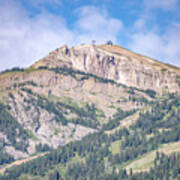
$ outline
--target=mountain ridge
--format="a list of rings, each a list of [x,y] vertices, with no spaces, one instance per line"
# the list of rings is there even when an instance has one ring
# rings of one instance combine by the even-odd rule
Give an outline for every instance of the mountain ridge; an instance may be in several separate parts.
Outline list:
[[[32,67],[37,68],[41,66],[54,67],[63,67],[63,66],[94,74],[101,77],[114,80],[119,83],[143,89],[152,89],[156,91],[162,92],[162,89],[166,89],[170,91],[175,92],[179,90],[179,86],[176,82],[180,74],[180,68],[162,63],[143,56],[137,54],[127,50],[119,46],[115,45],[97,45],[99,46],[91,45],[81,45],[76,47],[69,48],[65,45],[55,51],[53,51],[46,57],[34,64]]]

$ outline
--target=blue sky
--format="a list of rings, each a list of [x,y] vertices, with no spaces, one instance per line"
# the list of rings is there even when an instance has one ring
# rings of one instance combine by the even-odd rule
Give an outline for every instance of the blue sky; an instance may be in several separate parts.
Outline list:
[[[83,43],[90,43],[95,39],[98,45],[111,39],[115,43],[142,54],[164,62],[180,66],[180,0],[125,0],[73,0],[71,1],[65,0],[0,0],[0,70],[2,70],[16,66],[26,67],[48,54],[52,50],[57,48],[64,44],[71,46]]]

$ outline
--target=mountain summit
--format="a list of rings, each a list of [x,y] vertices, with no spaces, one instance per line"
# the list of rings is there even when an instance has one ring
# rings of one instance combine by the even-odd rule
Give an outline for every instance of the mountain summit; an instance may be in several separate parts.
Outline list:
[[[41,66],[45,66],[50,68],[61,67],[65,67],[74,69],[82,71],[87,73],[91,73],[103,78],[111,79],[119,83],[143,89],[152,89],[159,92],[162,92],[162,90],[167,90],[171,92],[179,91],[179,86],[177,82],[177,78],[180,73],[180,68],[159,62],[147,57],[134,53],[116,45],[111,45],[105,44],[96,46],[94,45],[85,45],[77,46],[69,48],[65,45],[58,49],[52,52],[46,57],[39,61],[32,67],[37,68]]]

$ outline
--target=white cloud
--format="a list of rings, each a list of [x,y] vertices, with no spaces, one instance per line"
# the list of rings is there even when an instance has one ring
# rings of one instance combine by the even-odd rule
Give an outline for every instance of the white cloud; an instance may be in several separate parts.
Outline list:
[[[118,42],[118,36],[123,33],[127,34],[127,28],[125,31],[122,23],[119,19],[112,18],[104,8],[99,8],[91,6],[82,7],[74,11],[74,15],[77,19],[72,26],[72,29],[69,29],[64,18],[51,14],[44,10],[39,14],[33,17],[29,16],[29,12],[23,8],[19,1],[9,0],[0,3],[0,71],[14,66],[29,66],[37,60],[47,55],[50,51],[59,47],[63,44],[73,45],[81,43],[89,43],[93,40],[95,40],[99,43],[103,43],[110,39],[111,40],[116,43]],[[146,19],[141,18],[134,23],[134,30],[129,33],[131,40],[128,45],[128,48],[132,49],[137,52],[142,53],[160,60],[168,61],[175,64],[180,65],[179,61],[180,53],[180,23],[175,23],[169,27],[163,35],[158,34],[157,27],[149,29],[146,26]],[[59,2],[61,1],[53,0],[52,2]],[[46,0],[46,2],[50,2],[50,0]],[[42,2],[42,0],[37,1]]]
[[[62,18],[58,18],[52,15],[45,12],[33,18],[28,17],[27,12],[18,4],[10,3],[12,4],[7,3],[0,7],[0,70],[14,66],[25,66],[29,65],[38,59],[46,55],[49,51],[54,49],[58,47],[65,42],[72,43],[73,36],[72,32],[67,29],[65,22]]]
[[[158,32],[151,29],[149,31],[148,29],[144,30],[140,30],[135,33],[132,35],[130,43],[128,45],[129,48],[139,53],[144,54],[151,57],[162,61],[167,63],[169,62],[178,66],[180,66],[180,23],[173,23],[161,36]]]
[[[87,7],[80,8],[75,11],[76,15],[77,13],[79,18],[78,20],[75,24],[76,33],[78,34],[77,39],[78,42],[91,42],[92,40],[93,39],[97,41],[99,43],[103,43],[107,41],[107,40],[111,40],[115,42],[117,42],[117,37],[120,32],[122,29],[123,25],[121,21],[117,19],[110,17],[106,11],[102,9],[95,7],[89,6],[85,6]]]
[[[43,8],[43,6],[46,6],[44,5],[49,4],[55,7],[56,6],[58,6],[62,4],[62,0],[29,0],[29,3],[34,6],[39,8]]]
[[[100,42],[104,42],[105,40],[112,39],[113,41],[117,41],[116,37],[119,31],[122,27],[122,23],[119,21],[108,16],[106,11],[97,9],[94,7],[87,7],[81,8],[82,12],[76,11],[76,14],[78,14],[78,18],[71,30],[67,27],[65,19],[56,16],[48,13],[44,11],[34,17],[29,17],[29,15],[20,4],[13,1],[8,2],[0,6],[0,70],[8,68],[15,66],[29,66],[35,61],[41,58],[46,55],[51,51],[59,47],[63,44],[73,45],[81,42],[85,43],[90,42],[94,39]]]
[[[169,21],[169,19],[165,20],[169,22],[168,26],[166,25],[163,26],[162,24],[158,23],[162,19],[156,16],[157,14],[156,13],[160,10],[172,11],[172,9],[174,13],[178,10],[177,8],[180,1],[178,0],[144,0],[144,9],[141,14],[140,12],[140,17],[134,21],[133,30],[132,30],[128,32],[129,34],[130,40],[127,46],[130,49],[141,54],[143,54],[153,58],[161,61],[179,66],[180,66],[180,22],[177,22]],[[166,18],[167,14],[166,16],[163,18]]]
[[[156,8],[160,8],[166,10],[171,10],[175,9],[177,5],[179,2],[179,0],[144,0],[145,8],[152,9]]]
[[[137,20],[134,22],[134,29],[137,30],[141,30],[145,28],[146,21],[144,21],[146,20],[142,18]]]

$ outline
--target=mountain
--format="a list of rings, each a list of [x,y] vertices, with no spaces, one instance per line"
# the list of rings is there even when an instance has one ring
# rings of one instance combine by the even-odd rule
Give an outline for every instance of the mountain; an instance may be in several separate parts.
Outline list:
[[[152,59],[135,53],[116,45],[107,44],[101,45],[91,45],[87,44],[69,48],[65,45],[52,52],[46,57],[38,61],[30,67],[25,69],[15,68],[4,71],[0,75],[0,172],[5,173],[0,179],[59,179],[99,179],[112,179],[117,177],[126,178],[130,178],[128,173],[135,178],[146,177],[150,178],[155,174],[162,175],[154,170],[150,173],[138,174],[139,171],[147,172],[152,167],[158,167],[165,171],[172,174],[180,157],[175,154],[173,156],[176,160],[168,172],[166,166],[160,167],[160,160],[164,162],[180,149],[180,129],[179,125],[180,117],[180,68],[167,64],[162,63]],[[157,150],[166,153],[155,156]],[[23,165],[8,169],[8,167],[19,164]],[[156,160],[155,166],[152,160]],[[144,160],[145,164],[141,165]],[[132,168],[135,174],[133,175]]]
[[[121,83],[130,86],[136,87],[142,89],[152,89],[160,92],[164,89],[168,89],[170,92],[174,92],[179,91],[179,85],[177,82],[177,77],[180,73],[180,68],[166,64],[164,64],[146,57],[137,54],[129,51],[119,46],[111,45],[102,45],[98,46],[88,45],[83,45],[70,48],[69,49],[66,45],[52,52],[45,58],[39,61],[32,67],[37,68],[41,66],[45,66],[49,68],[62,67],[62,66],[93,74],[103,78],[111,79],[118,83]]]

